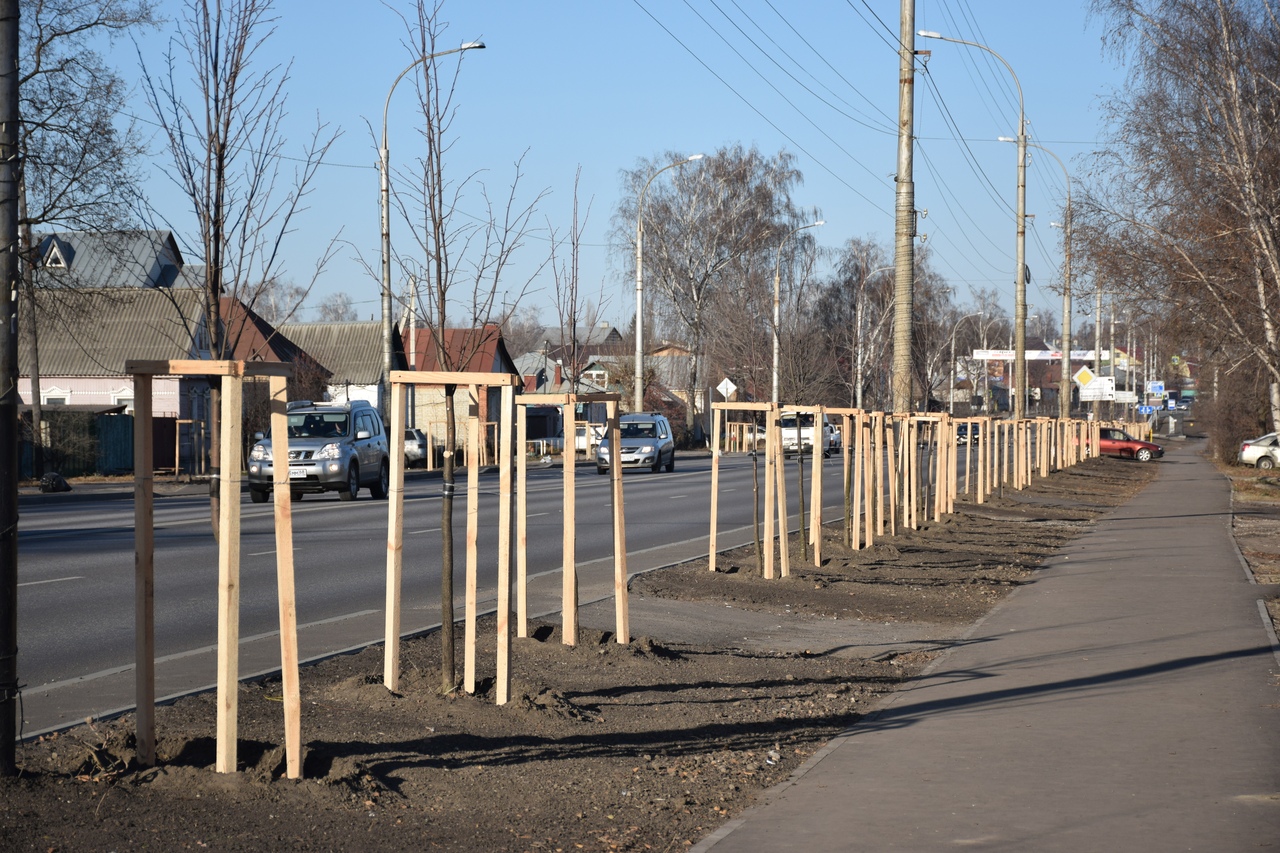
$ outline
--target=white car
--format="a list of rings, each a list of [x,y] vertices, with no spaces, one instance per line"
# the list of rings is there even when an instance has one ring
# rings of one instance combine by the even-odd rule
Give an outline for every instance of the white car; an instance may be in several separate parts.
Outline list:
[[[656,473],[663,468],[668,472],[674,471],[675,456],[674,435],[668,419],[659,413],[632,413],[621,416],[619,422],[621,445],[617,463],[622,468],[632,467],[649,469]],[[596,449],[596,467],[598,475],[608,473],[613,456],[607,431]]]
[[[831,452],[839,447],[838,433],[824,413],[819,436],[815,436],[815,414],[807,412],[783,412],[780,417],[783,455],[788,456],[798,453],[813,453],[816,443],[824,457],[830,456]]]
[[[1238,455],[1238,464],[1252,466],[1262,469],[1274,469],[1280,461],[1280,439],[1275,432],[1256,438],[1248,439],[1242,442]]]

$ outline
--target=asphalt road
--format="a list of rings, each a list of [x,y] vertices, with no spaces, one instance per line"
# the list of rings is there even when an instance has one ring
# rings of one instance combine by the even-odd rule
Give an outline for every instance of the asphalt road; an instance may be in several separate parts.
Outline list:
[[[22,683],[31,688],[90,678],[133,666],[134,529],[132,499],[105,501],[34,501],[22,507],[19,535],[19,667]],[[342,502],[334,495],[310,496],[293,507],[298,622],[300,626],[342,622],[356,616],[381,613],[384,606],[387,502],[371,500],[365,492],[356,502]],[[210,531],[207,497],[196,495],[156,498],[155,616],[157,657],[175,657],[216,645],[217,549]],[[705,456],[680,456],[674,473],[625,472],[624,490],[629,568],[633,573],[705,552],[709,521],[711,459]],[[403,617],[406,631],[439,623],[441,497],[439,478],[411,474],[406,482]],[[241,636],[247,639],[277,630],[275,547],[270,505],[250,504],[242,503]],[[562,469],[531,470],[528,483],[529,573],[559,572],[562,542]],[[593,467],[576,468],[577,563],[610,567],[612,550],[609,478],[596,475]],[[752,461],[747,456],[722,457],[719,531],[723,545],[732,544],[726,532],[751,527]],[[493,597],[496,575],[497,474],[481,476],[479,574],[481,597]],[[455,589],[460,595],[464,583],[466,504],[464,482],[460,480],[454,516],[456,550]],[[825,462],[825,505],[841,508],[841,460],[835,456]],[[364,638],[340,637],[341,647],[378,639],[376,634]],[[794,462],[788,465],[788,483],[795,484]]]

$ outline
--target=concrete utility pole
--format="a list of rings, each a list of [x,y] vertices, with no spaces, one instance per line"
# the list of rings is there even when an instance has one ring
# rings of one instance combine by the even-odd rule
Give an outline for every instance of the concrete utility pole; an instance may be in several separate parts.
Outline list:
[[[912,325],[913,311],[915,211],[913,171],[913,131],[915,40],[915,0],[901,0],[900,24],[899,115],[895,213],[895,297],[891,385],[893,411],[897,413],[911,412],[913,383],[912,358]]]
[[[0,366],[0,479],[0,775],[16,776],[16,751],[18,676],[17,657],[18,505],[18,365],[17,306],[15,298],[19,285],[18,241],[19,41],[19,0],[0,0],[0,248]]]

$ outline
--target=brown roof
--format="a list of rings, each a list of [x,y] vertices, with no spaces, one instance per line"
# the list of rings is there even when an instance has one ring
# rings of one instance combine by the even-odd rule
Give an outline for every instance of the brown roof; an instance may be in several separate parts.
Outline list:
[[[479,328],[457,329],[446,329],[444,335],[445,347],[450,363],[447,369],[458,371],[517,373],[514,363],[507,351],[498,324],[488,324]],[[409,369],[424,371],[434,371],[446,369],[440,365],[433,331],[429,329],[416,329],[415,333],[416,347],[411,347],[406,334],[405,351],[407,361],[411,348],[415,352]]]

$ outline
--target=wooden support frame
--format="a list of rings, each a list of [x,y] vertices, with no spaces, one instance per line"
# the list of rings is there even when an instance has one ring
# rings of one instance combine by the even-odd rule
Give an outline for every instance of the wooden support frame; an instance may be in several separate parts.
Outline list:
[[[390,373],[390,390],[392,423],[391,480],[388,513],[387,581],[384,650],[384,686],[393,693],[399,689],[400,665],[401,590],[403,561],[404,490],[403,486],[405,401],[407,386],[454,386],[455,390],[466,387],[472,398],[478,401],[480,389],[502,388],[502,405],[513,405],[514,388],[522,381],[514,374],[475,372],[421,371],[399,370]],[[481,451],[478,440],[468,441],[468,536],[467,547],[468,581],[464,606],[467,622],[464,631],[467,637],[464,649],[464,687],[468,661],[474,678],[476,597],[470,566],[475,563],[478,535],[470,536],[471,512],[478,502],[478,486],[472,487],[473,478],[477,477]],[[509,697],[509,665],[500,661],[504,646],[500,632],[509,628],[509,619],[498,613],[498,676],[495,686],[495,697]],[[498,577],[510,579],[511,526],[502,527],[503,512],[500,508]],[[498,461],[500,478],[509,477],[514,463],[511,453],[504,453]],[[473,438],[480,430],[478,412],[467,421]],[[441,626],[441,630],[454,630],[451,626]],[[504,419],[499,423],[505,423],[510,431],[510,422]],[[499,608],[504,599],[499,590]]]
[[[576,497],[575,474],[576,452],[571,455],[564,453],[564,508],[562,584],[562,643],[576,646],[578,628],[578,585],[574,521]],[[621,465],[610,464],[614,545],[614,580],[616,640],[622,644],[629,643],[629,605],[627,595],[627,573],[624,506]],[[620,447],[618,407],[621,397],[615,393],[590,394],[523,394],[515,401],[522,419],[528,406],[562,406],[565,436],[576,435],[575,406],[580,403],[605,403],[607,413],[611,446]],[[526,514],[527,504],[521,499],[516,518],[518,547],[517,566],[526,566],[527,523]],[[527,636],[527,603],[525,586],[527,579],[526,575],[518,578],[517,599],[525,602],[517,616],[519,636]],[[526,468],[521,465],[517,493],[524,495]]]
[[[293,375],[293,365],[283,363],[189,360],[127,360],[124,371],[133,376],[135,389],[135,528],[135,652],[137,656],[135,682],[140,763],[154,763],[154,501],[152,427],[153,378],[157,376],[222,376],[219,495],[217,696],[215,771],[223,773],[236,772],[239,659],[241,470],[243,380],[267,378],[270,386],[274,455],[288,459],[287,428],[279,427],[287,407],[287,379]],[[275,466],[275,532],[277,543],[277,573],[285,714],[286,773],[296,779],[301,771],[296,622],[292,552],[292,527],[286,466]],[[279,510],[282,492],[286,511]]]

